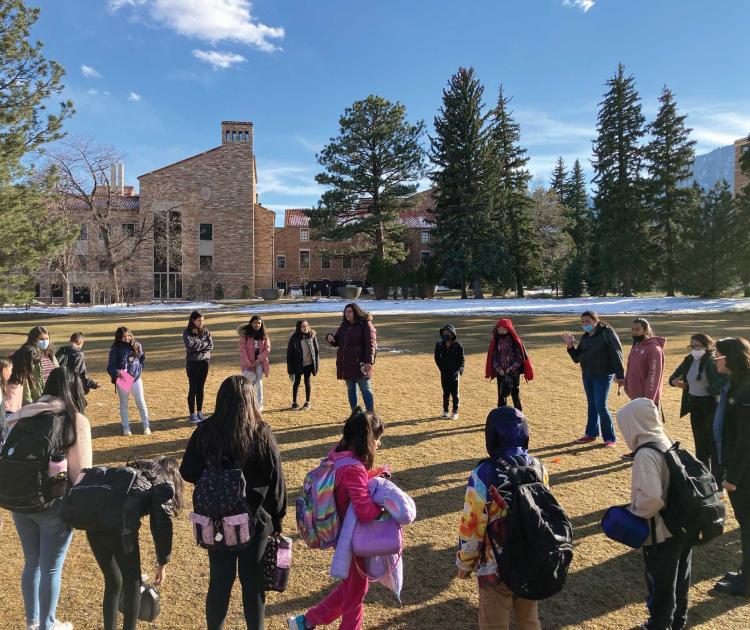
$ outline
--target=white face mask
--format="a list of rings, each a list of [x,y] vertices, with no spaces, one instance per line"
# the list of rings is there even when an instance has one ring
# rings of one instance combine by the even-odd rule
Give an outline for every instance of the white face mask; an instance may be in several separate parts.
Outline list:
[[[694,349],[690,351],[692,356],[693,356],[694,360],[700,360],[706,354],[706,350],[704,349],[698,350]]]

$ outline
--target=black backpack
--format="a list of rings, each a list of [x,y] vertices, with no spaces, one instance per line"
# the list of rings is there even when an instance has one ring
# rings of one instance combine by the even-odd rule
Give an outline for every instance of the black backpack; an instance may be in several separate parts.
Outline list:
[[[705,465],[691,453],[681,447],[679,442],[675,442],[666,452],[653,443],[644,444],[637,449],[648,448],[663,453],[669,470],[669,482],[666,505],[660,512],[666,526],[674,536],[682,537],[691,544],[701,545],[717,537],[723,533],[726,516],[726,508],[720,497],[718,484]]]
[[[121,467],[97,467],[84,469],[82,478],[70,491],[63,501],[61,512],[61,519],[72,528],[91,532],[114,531],[126,532],[126,506],[129,493],[136,479],[137,471],[127,466]]]
[[[60,498],[53,496],[51,481],[48,474],[50,456],[57,452],[64,454],[60,448],[63,423],[63,416],[57,416],[51,412],[45,412],[35,416],[23,419],[15,424],[8,434],[0,452],[0,506],[10,511],[22,513],[40,512],[53,506]]]
[[[506,539],[499,553],[495,541],[490,537],[497,560],[500,578],[516,596],[531,600],[539,600],[548,598],[562,591],[573,556],[573,539],[572,526],[564,510],[542,481],[540,473],[535,466],[513,466],[502,460],[499,465],[506,467],[504,471],[512,485],[512,497],[506,523]]]

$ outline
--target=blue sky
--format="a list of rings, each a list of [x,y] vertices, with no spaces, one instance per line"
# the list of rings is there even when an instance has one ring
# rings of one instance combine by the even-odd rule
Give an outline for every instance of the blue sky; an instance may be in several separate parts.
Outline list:
[[[701,154],[750,133],[750,83],[745,76],[750,58],[750,42],[746,34],[750,3],[740,0],[711,3],[700,0],[478,0],[466,3],[435,0],[285,0],[36,0],[42,11],[33,35],[45,43],[45,53],[67,69],[65,94],[74,100],[78,114],[66,125],[70,134],[92,137],[124,155],[127,184],[143,173],[220,144],[219,124],[222,119],[254,121],[261,202],[275,210],[315,205],[320,191],[313,178],[318,169],[314,155],[337,130],[338,116],[355,100],[373,93],[405,103],[410,119],[425,119],[429,131],[448,77],[460,66],[474,66],[486,87],[486,101],[493,102],[502,82],[522,130],[522,143],[528,148],[532,173],[547,180],[557,154],[571,162],[578,156],[588,170],[597,106],[606,82],[620,61],[636,77],[647,117],[653,116],[662,85],[669,84],[690,121]]]

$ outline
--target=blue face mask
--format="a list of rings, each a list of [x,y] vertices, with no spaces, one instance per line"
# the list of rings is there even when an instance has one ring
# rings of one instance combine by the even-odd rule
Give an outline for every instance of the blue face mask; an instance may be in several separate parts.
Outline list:
[[[46,340],[42,339],[37,341],[37,346],[40,350],[45,351],[49,346],[49,340]]]
[[[583,332],[590,333],[594,331],[595,326],[591,324],[586,324],[582,326],[582,329],[585,331]]]

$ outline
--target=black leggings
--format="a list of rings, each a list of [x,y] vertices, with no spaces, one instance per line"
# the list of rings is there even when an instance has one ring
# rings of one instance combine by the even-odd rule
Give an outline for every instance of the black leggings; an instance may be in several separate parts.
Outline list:
[[[441,374],[441,383],[443,395],[443,410],[446,414],[449,409],[449,401],[452,397],[452,409],[455,414],[459,409],[459,377],[452,374]]]
[[[718,477],[718,458],[713,431],[713,423],[717,404],[714,396],[706,396],[696,397],[690,396],[690,420],[695,446],[695,454],[698,459],[705,464],[714,475]]]
[[[297,402],[298,392],[301,380],[304,376],[305,398],[306,403],[310,401],[311,393],[311,378],[313,370],[313,365],[303,366],[303,373],[294,373],[293,394],[293,402]]]
[[[522,411],[522,408],[520,400],[520,374],[513,377],[506,375],[497,377],[498,401],[498,407],[502,407],[506,405],[508,395],[512,396],[513,405],[517,410]]]
[[[209,361],[192,361],[187,363],[186,369],[189,382],[188,403],[190,414],[195,412],[197,403],[197,411],[201,412],[203,407],[204,393],[204,388],[208,373],[209,365]]]
[[[206,618],[208,630],[223,630],[229,606],[233,585],[238,571],[241,586],[244,614],[248,630],[264,630],[265,601],[263,556],[268,538],[261,529],[254,537],[249,547],[239,551],[208,551],[210,572],[208,593],[206,599]]]
[[[122,533],[118,531],[110,532],[87,532],[86,535],[94,556],[103,574],[105,583],[103,606],[103,626],[105,630],[116,630],[120,597],[124,599],[124,613],[123,630],[135,630],[140,606],[141,569],[140,554],[137,536],[133,542],[131,551],[125,552]]]

